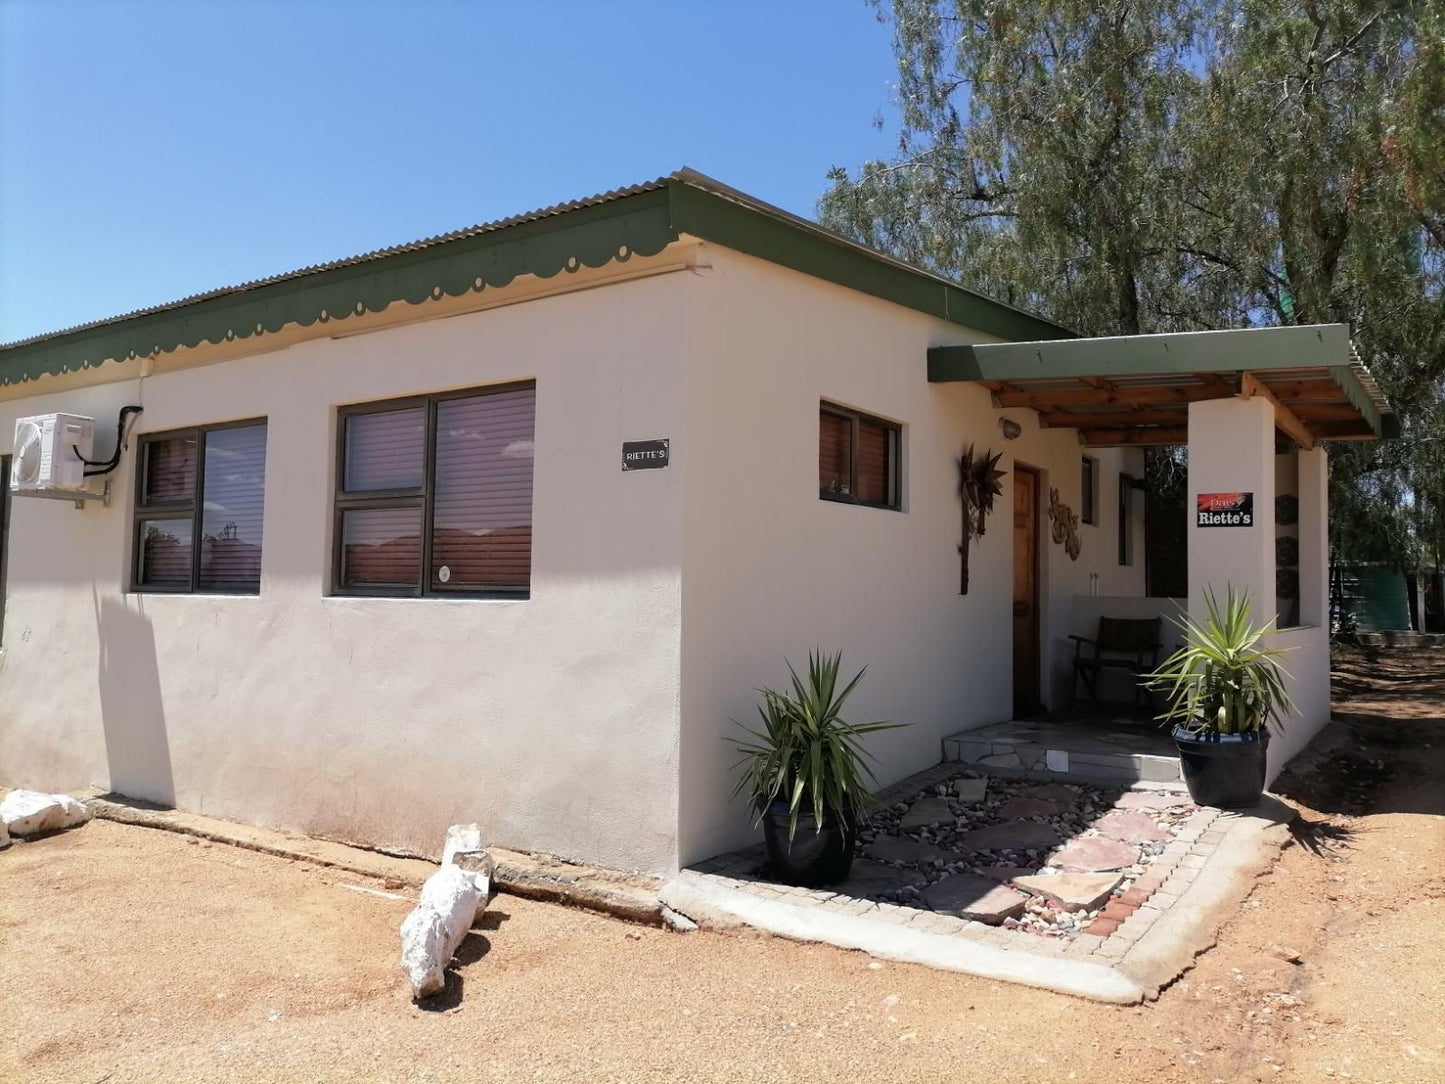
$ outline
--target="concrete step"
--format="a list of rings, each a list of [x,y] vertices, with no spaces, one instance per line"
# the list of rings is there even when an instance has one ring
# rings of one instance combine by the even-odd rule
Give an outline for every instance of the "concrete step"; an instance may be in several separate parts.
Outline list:
[[[1166,753],[1168,738],[1152,732],[1129,733],[1070,727],[1066,724],[1010,722],[957,733],[943,739],[943,757],[946,762],[969,765],[985,773],[1005,776],[1113,784],[1147,783],[1180,784],[1179,756]]]

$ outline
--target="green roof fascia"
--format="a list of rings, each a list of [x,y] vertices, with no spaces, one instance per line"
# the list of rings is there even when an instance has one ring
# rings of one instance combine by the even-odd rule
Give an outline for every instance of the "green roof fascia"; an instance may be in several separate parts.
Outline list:
[[[1002,338],[1017,341],[1054,339],[1071,334],[1069,329],[955,285],[942,278],[863,247],[787,213],[675,179],[668,184],[676,230],[809,275]]]
[[[1388,439],[1399,434],[1399,420],[1394,414],[1382,412],[1348,361],[1352,353],[1347,325],[1331,324],[1064,340],[1028,343],[1001,343],[935,347],[928,351],[928,381],[1001,381],[1253,371],[1315,368],[1327,372],[1377,435]]]
[[[367,312],[380,312],[397,302],[415,303],[505,286],[524,273],[548,279],[560,273],[659,253],[678,237],[671,225],[665,187],[478,234],[334,268],[302,273],[259,285],[238,287],[219,295],[69,331],[0,349],[0,384],[10,384],[89,368],[110,360],[127,360],[173,349],[235,340],[297,324],[339,321]]]
[[[873,251],[686,169],[650,185],[543,212],[524,220],[479,227],[475,233],[430,240],[230,288],[148,310],[0,347],[0,384],[7,385],[188,347],[240,340],[295,324],[303,327],[386,310],[393,302],[415,303],[503,287],[525,273],[542,278],[658,253],[684,233],[1001,338],[1028,341],[1069,336],[1071,331]]]

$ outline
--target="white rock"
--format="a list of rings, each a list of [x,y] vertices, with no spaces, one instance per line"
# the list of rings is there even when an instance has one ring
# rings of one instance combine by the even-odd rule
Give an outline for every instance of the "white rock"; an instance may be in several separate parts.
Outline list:
[[[467,873],[473,878],[473,882],[485,901],[492,897],[492,882],[495,876],[496,862],[492,855],[486,850],[456,851],[452,856],[451,864]]]
[[[10,837],[7,827],[3,821],[0,821],[0,851],[10,846]]]
[[[422,888],[418,905],[401,924],[401,965],[406,974],[415,998],[419,999],[440,992],[444,986],[444,972],[487,898],[478,889],[474,875],[450,863],[427,879]]]
[[[72,827],[89,821],[91,814],[84,804],[65,794],[49,794],[23,789],[10,792],[0,803],[0,822],[4,823],[10,835],[27,836]]]
[[[442,859],[442,866],[453,864],[453,856],[460,851],[480,851],[485,846],[479,824],[454,824],[447,829]]]

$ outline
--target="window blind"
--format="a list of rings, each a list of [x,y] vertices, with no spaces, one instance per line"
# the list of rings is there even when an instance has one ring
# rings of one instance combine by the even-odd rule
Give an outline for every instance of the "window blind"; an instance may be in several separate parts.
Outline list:
[[[200,563],[198,585],[201,590],[235,593],[258,593],[261,569],[266,439],[265,425],[214,430],[205,435]]]
[[[852,419],[827,411],[820,411],[819,480],[820,494],[827,496],[846,496],[852,494]]]
[[[512,587],[527,586],[530,576],[535,390],[530,388],[463,399],[446,399],[437,405],[434,509],[431,572],[433,583],[459,588]]]

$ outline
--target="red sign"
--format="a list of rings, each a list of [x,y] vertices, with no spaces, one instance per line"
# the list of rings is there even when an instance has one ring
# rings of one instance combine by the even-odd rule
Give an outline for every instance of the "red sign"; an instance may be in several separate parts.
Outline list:
[[[1201,493],[1197,495],[1197,527],[1253,526],[1253,492],[1234,492],[1229,493]]]

